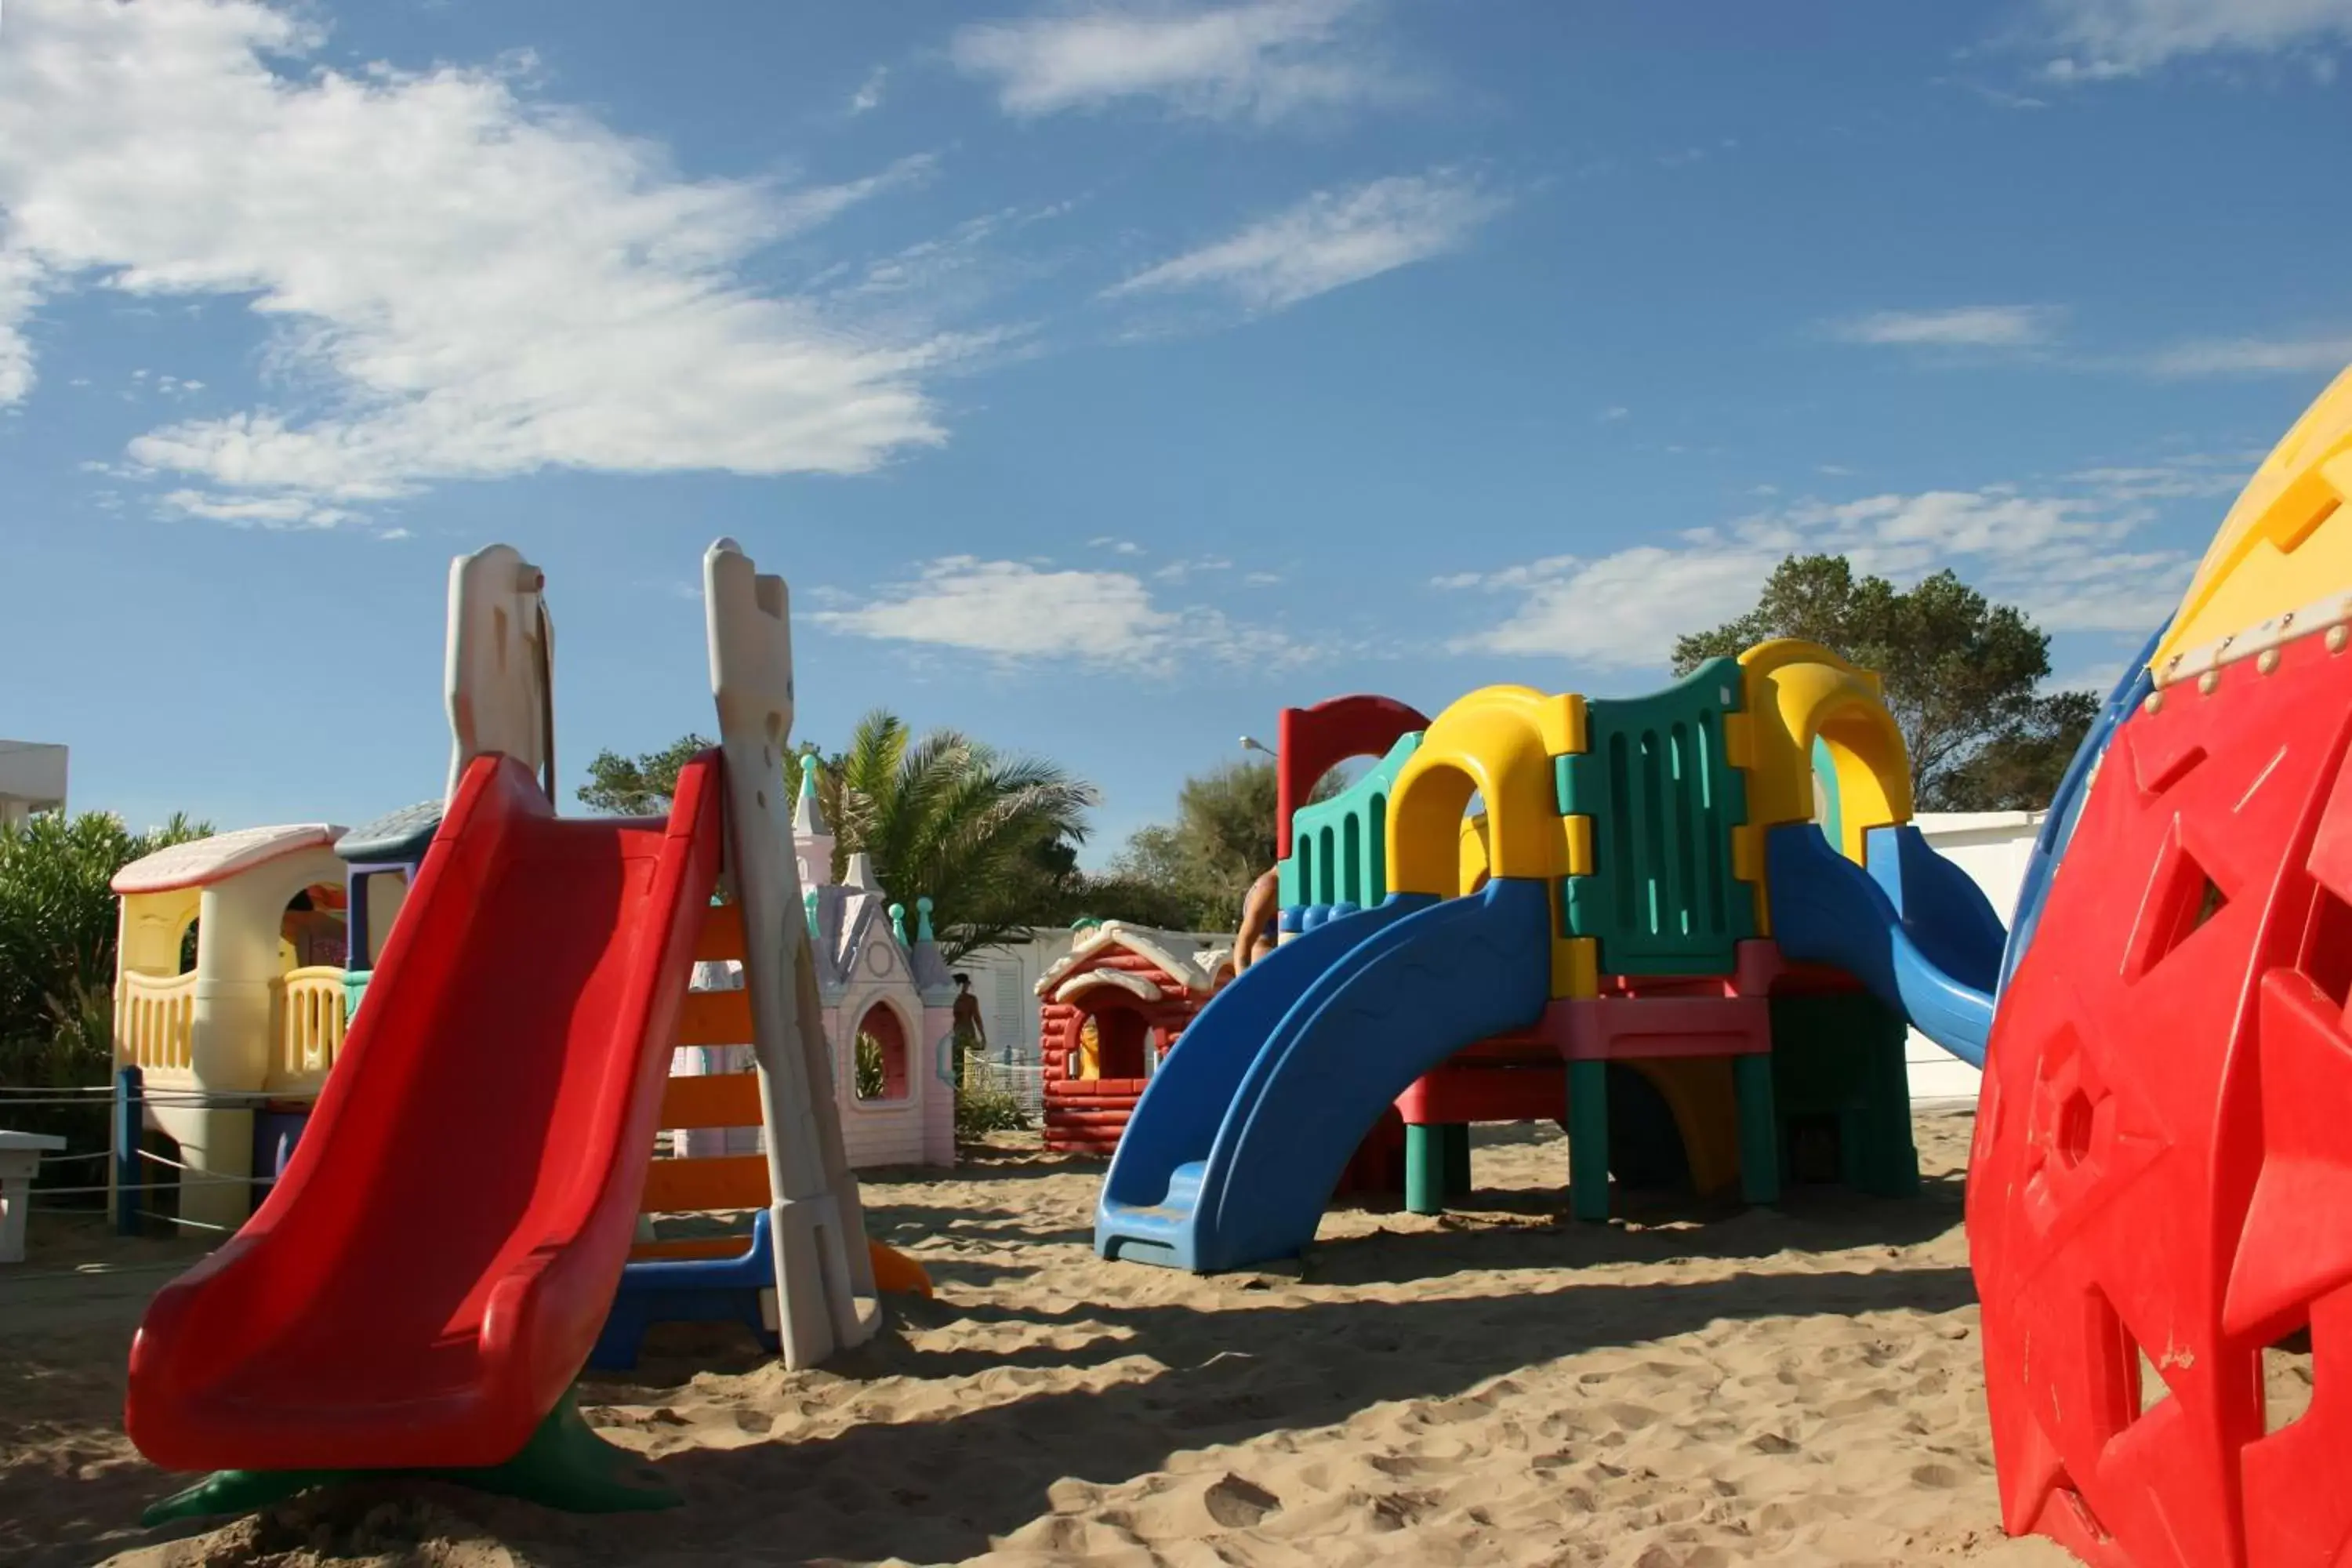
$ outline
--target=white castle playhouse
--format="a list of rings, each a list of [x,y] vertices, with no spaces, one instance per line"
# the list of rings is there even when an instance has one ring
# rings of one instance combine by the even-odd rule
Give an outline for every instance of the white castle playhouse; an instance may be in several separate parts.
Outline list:
[[[833,879],[835,838],[817,803],[817,764],[805,763],[793,818],[793,833],[836,1099],[848,1160],[853,1168],[954,1163],[957,1074],[952,1038],[953,982],[932,932],[929,900],[918,900],[912,933],[904,906],[888,903],[863,851],[850,856],[841,881]],[[672,1071],[683,1075],[749,1070],[749,1046],[681,1047]],[[764,1134],[759,1128],[679,1132],[681,1154],[755,1152]],[[713,963],[698,966],[697,988],[732,988],[742,984],[736,965]],[[858,1059],[861,1036],[866,1042],[864,1071]]]

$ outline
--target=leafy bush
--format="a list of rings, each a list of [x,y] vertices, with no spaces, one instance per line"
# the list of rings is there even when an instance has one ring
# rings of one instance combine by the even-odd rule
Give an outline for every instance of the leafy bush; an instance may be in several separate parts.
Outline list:
[[[860,1100],[880,1100],[885,1096],[887,1087],[887,1078],[883,1044],[870,1033],[862,1030],[856,1035],[854,1044],[854,1095]]]
[[[956,1135],[960,1140],[975,1139],[991,1132],[1027,1131],[1030,1122],[1018,1100],[1008,1089],[971,1080],[959,1092],[956,1104]]]

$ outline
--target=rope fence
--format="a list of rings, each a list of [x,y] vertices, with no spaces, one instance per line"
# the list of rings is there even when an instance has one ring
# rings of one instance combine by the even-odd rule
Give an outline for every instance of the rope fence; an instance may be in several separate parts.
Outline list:
[[[106,1086],[0,1086],[0,1127],[25,1111],[48,1111],[47,1124],[78,1143],[95,1134],[94,1119],[88,1133],[78,1131],[79,1118],[59,1121],[57,1112],[106,1112],[105,1147],[41,1152],[31,1184],[19,1194],[30,1213],[86,1214],[109,1212],[117,1233],[136,1236],[146,1223],[226,1235],[237,1227],[184,1216],[156,1206],[158,1198],[206,1187],[268,1188],[278,1179],[275,1168],[250,1175],[206,1170],[142,1145],[150,1110],[215,1110],[260,1111],[283,1098],[264,1092],[209,1091],[177,1086],[147,1089],[142,1069],[127,1066]],[[105,1162],[106,1181],[94,1182],[85,1173],[91,1163]],[[81,1201],[94,1198],[109,1200],[103,1209]]]

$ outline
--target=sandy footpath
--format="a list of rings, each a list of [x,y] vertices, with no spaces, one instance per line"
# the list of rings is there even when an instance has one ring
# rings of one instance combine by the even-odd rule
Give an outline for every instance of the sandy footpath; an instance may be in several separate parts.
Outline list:
[[[1999,1533],[1959,1199],[1969,1119],[1930,1115],[1917,1123],[1927,1193],[1907,1205],[1801,1189],[1783,1213],[1662,1208],[1602,1229],[1564,1218],[1565,1142],[1555,1131],[1483,1128],[1471,1210],[1439,1220],[1357,1211],[1331,1215],[1304,1268],[1213,1280],[1095,1260],[1087,1245],[1098,1165],[1048,1160],[1005,1138],[952,1173],[867,1178],[875,1229],[932,1268],[940,1300],[906,1306],[884,1338],[817,1372],[782,1373],[726,1331],[665,1330],[638,1374],[583,1384],[583,1407],[609,1436],[654,1458],[688,1502],[656,1515],[574,1519],[443,1487],[352,1487],[218,1529],[138,1531],[139,1507],[172,1489],[118,1434],[124,1352],[144,1299],[192,1249],[37,1226],[32,1262],[0,1278],[0,1563],[225,1564],[1597,1564],[1662,1568],[1741,1564],[2070,1563],[2061,1551]]]

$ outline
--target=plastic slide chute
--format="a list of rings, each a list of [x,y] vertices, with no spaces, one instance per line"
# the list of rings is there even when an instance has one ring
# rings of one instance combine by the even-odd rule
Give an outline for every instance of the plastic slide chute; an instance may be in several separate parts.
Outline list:
[[[530,1450],[561,1463],[602,1446],[582,1425],[552,1434],[611,1303],[629,1250],[693,945],[720,868],[721,765],[708,752],[681,772],[669,820],[560,819],[525,766],[496,753],[469,762],[302,1140],[258,1212],[235,1237],[155,1297],[131,1348],[125,1426],[140,1450],[163,1468],[261,1472],[501,1467]]]
[[[1811,823],[1774,827],[1766,837],[1767,874],[1773,936],[1787,958],[1843,968],[1936,1043],[1972,1066],[1981,1068],[2006,932],[1988,899],[1966,873],[1935,852],[1915,826],[1871,827],[1864,836],[1867,866],[1843,858]]]
[[[1205,1159],[1229,1108],[1262,1047],[1287,1012],[1339,956],[1371,931],[1385,927],[1408,911],[1393,902],[1322,923],[1285,942],[1217,993],[1194,1018],[1149,1081],[1115,1152],[1098,1203],[1097,1248],[1124,1223],[1144,1223],[1164,1208],[1179,1169]]]
[[[1415,1079],[1476,1040],[1535,1025],[1549,1001],[1552,884],[1537,879],[1496,879],[1472,898],[1396,893],[1376,910],[1322,927],[1308,937],[1341,939],[1298,956],[1316,975],[1260,1041],[1204,1148],[1196,1137],[1202,1117],[1188,1103],[1196,1156],[1171,1167],[1160,1191],[1134,1203],[1108,1184],[1097,1214],[1097,1247],[1103,1254],[1212,1273],[1294,1254],[1307,1245],[1349,1160],[1384,1110]],[[1128,1143],[1152,1120],[1154,1083],[1129,1125]],[[1181,1058],[1210,1016],[1206,1011],[1169,1060]],[[1157,1145],[1160,1167],[1180,1145],[1172,1140]]]

